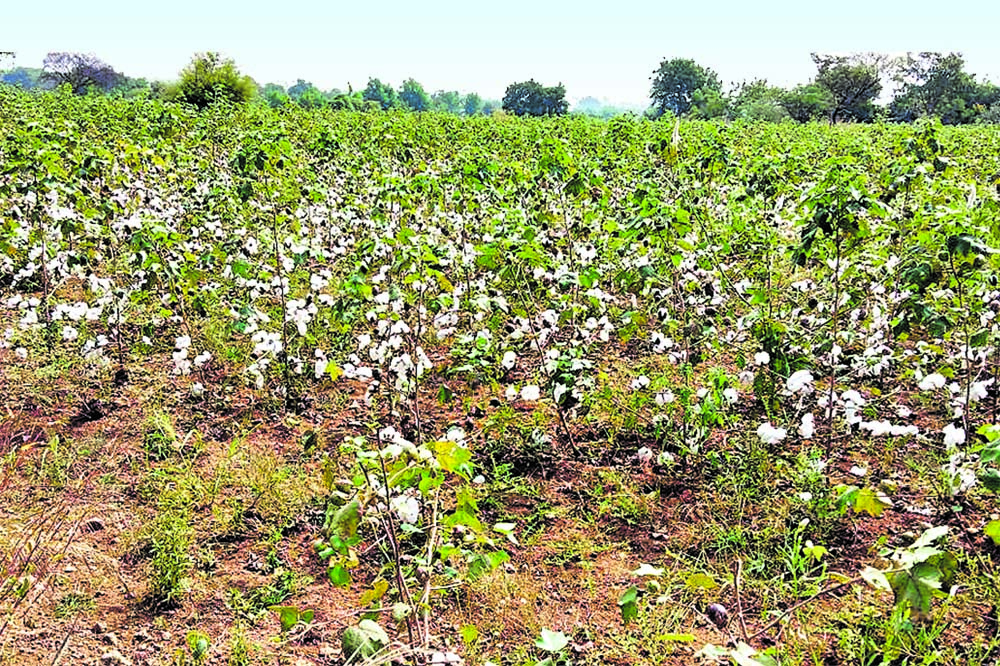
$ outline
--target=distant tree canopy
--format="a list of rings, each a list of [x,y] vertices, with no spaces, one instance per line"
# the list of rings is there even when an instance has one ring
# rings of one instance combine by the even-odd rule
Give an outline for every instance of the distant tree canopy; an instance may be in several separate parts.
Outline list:
[[[32,89],[38,86],[42,72],[40,69],[19,67],[0,74],[0,83],[16,86],[26,90]]]
[[[256,94],[256,85],[250,77],[240,73],[232,60],[224,59],[219,53],[210,52],[194,56],[191,62],[181,73],[180,82],[168,89],[167,98],[191,104],[201,109],[206,107],[217,101],[228,101],[234,103],[240,103],[250,101]]]
[[[465,96],[463,104],[463,110],[466,116],[472,116],[481,113],[484,105],[483,100],[477,93],[470,93]]]
[[[525,115],[536,116],[562,115],[568,112],[568,103],[565,98],[565,88],[562,84],[552,87],[546,87],[533,80],[511,84],[506,90],[502,103],[502,108],[509,113],[521,116]]]
[[[830,123],[842,119],[865,122],[872,119],[875,112],[874,102],[882,90],[882,76],[889,73],[893,65],[893,61],[885,55],[870,53],[848,55],[824,55],[813,53],[812,58],[818,69],[815,83],[828,90],[834,100],[829,115]]]
[[[261,92],[263,98],[267,105],[273,108],[281,107],[291,103],[292,100],[283,86],[273,83],[266,84]]]
[[[44,59],[40,81],[52,87],[57,87],[65,84],[70,86],[74,94],[83,94],[93,89],[106,92],[124,82],[125,77],[95,55],[65,52],[52,52]]]
[[[362,99],[367,102],[374,102],[383,110],[387,110],[399,106],[400,102],[397,93],[390,85],[382,83],[378,78],[370,78],[366,87],[362,94]]]
[[[688,113],[696,103],[696,92],[702,91],[700,98],[705,112],[716,102],[715,97],[721,95],[721,83],[713,70],[700,66],[694,60],[677,58],[662,61],[658,69],[653,72],[651,93],[650,94],[655,111],[661,115],[668,110],[679,116]]]
[[[432,102],[431,98],[420,83],[412,78],[410,78],[403,82],[399,92],[399,98],[406,107],[414,111],[427,111],[431,109]]]
[[[433,108],[438,111],[455,114],[461,114],[463,110],[463,96],[457,91],[449,91],[439,90],[432,95]]]
[[[960,53],[921,52],[916,55],[908,54],[901,63],[897,79],[903,86],[889,105],[889,115],[894,120],[908,122],[924,116],[938,116],[944,124],[956,124],[973,122],[978,114],[1000,100],[1000,89],[989,83],[978,83],[974,76],[964,71],[964,59]]]
[[[804,84],[781,94],[780,103],[789,116],[796,121],[805,122],[816,120],[828,117],[835,104],[834,97],[828,89],[816,83]]]

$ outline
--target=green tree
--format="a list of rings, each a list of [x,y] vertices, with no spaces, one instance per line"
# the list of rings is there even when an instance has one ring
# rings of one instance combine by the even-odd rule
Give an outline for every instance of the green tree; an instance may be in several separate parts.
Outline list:
[[[479,114],[483,108],[483,100],[477,93],[470,93],[464,98],[463,109],[466,116],[471,116]]]
[[[188,103],[202,109],[218,101],[226,101],[234,103],[242,103],[250,100],[256,95],[256,85],[250,77],[240,73],[231,59],[225,59],[216,51],[195,55],[190,63],[181,73],[179,82],[167,90],[168,99]]]
[[[659,116],[669,110],[678,116],[689,113],[694,105],[696,91],[703,90],[701,98],[706,107],[714,98],[709,92],[721,93],[721,83],[713,70],[700,66],[694,60],[677,58],[662,61],[658,69],[653,72],[651,94],[652,105]]]
[[[729,116],[734,119],[756,120],[771,122],[779,122],[788,118],[789,114],[782,105],[782,101],[785,91],[781,88],[769,85],[766,80],[760,79],[748,83],[744,83],[737,87],[730,96],[729,105]]]
[[[816,83],[805,84],[783,93],[780,99],[780,104],[790,117],[799,122],[806,122],[829,117],[835,103],[832,93],[826,88]]]
[[[964,59],[960,53],[950,53],[946,55],[936,52],[922,52],[916,55],[907,54],[900,69],[901,90],[889,106],[890,117],[899,121],[908,122],[924,116],[937,116],[946,124],[958,124],[974,122],[978,114],[997,101],[997,88],[991,84],[977,82],[975,76],[964,71]]]
[[[270,107],[275,108],[284,106],[291,102],[291,99],[284,87],[278,84],[273,83],[269,83],[264,86],[262,93],[264,100]]]
[[[392,86],[383,83],[377,78],[370,78],[366,87],[362,94],[362,99],[366,102],[372,102],[378,106],[381,110],[388,110],[399,106],[400,102],[397,94],[395,90]]]
[[[463,97],[456,91],[447,91],[439,90],[433,94],[432,98],[433,106],[436,110],[458,115],[463,112]]]
[[[412,78],[410,78],[403,82],[399,92],[399,100],[410,109],[414,111],[428,111],[431,107],[431,98],[420,83]]]
[[[16,86],[26,90],[33,89],[39,85],[39,80],[42,74],[42,70],[30,68],[19,67],[0,74],[0,83]]]
[[[515,83],[508,86],[502,104],[504,110],[519,116],[526,115],[536,116],[563,115],[568,112],[568,103],[565,99],[565,88],[562,84],[552,87],[543,86],[532,79],[526,82]]]
[[[870,121],[875,113],[874,101],[882,90],[881,78],[892,69],[895,62],[883,54],[868,53],[845,56],[839,55],[824,55],[813,53],[812,58],[818,69],[815,82],[829,91],[834,101],[829,117],[831,124],[841,120],[850,120],[862,122]]]

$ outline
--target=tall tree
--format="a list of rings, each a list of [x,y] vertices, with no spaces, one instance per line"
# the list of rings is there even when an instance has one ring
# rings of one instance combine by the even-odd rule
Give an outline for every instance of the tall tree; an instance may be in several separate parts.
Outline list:
[[[978,113],[977,109],[984,109],[997,100],[996,87],[986,83],[979,83],[973,75],[964,71],[964,59],[960,53],[921,52],[917,55],[907,54],[900,69],[898,79],[903,85],[889,107],[891,118],[902,121],[911,121],[922,116],[937,116],[946,124],[960,124],[974,121]]]
[[[791,118],[800,122],[806,122],[829,117],[835,103],[832,93],[826,88],[816,83],[805,84],[783,93],[780,98],[781,105]]]
[[[464,99],[464,112],[466,116],[471,116],[481,113],[483,106],[483,100],[477,93],[468,93]]]
[[[238,103],[249,101],[256,95],[257,87],[253,80],[248,76],[241,74],[232,60],[224,58],[217,51],[194,55],[190,63],[182,70],[180,81],[166,93],[168,98],[191,104],[201,109],[219,101]]]
[[[721,83],[713,70],[700,66],[694,60],[677,58],[662,61],[658,69],[653,72],[651,93],[650,94],[654,109],[660,116],[668,110],[679,116],[688,113],[694,105],[696,91],[703,90],[701,98],[707,101],[714,98],[709,92],[721,93]]]
[[[504,110],[519,116],[526,115],[536,116],[563,115],[568,112],[568,103],[565,99],[565,87],[561,84],[551,87],[543,86],[532,79],[526,82],[513,83],[507,88],[502,104]]]
[[[402,83],[399,94],[399,99],[410,109],[414,111],[428,111],[431,107],[431,98],[420,83],[412,78],[410,78]]]
[[[463,99],[460,93],[456,91],[447,91],[439,90],[433,94],[432,99],[433,105],[436,110],[454,114],[461,114],[463,110]]]
[[[398,96],[395,90],[392,86],[383,83],[377,78],[370,78],[366,87],[362,94],[362,99],[367,102],[372,102],[376,104],[383,110],[387,110],[399,106],[399,101]]]
[[[882,90],[882,77],[891,74],[896,64],[893,59],[882,54],[872,53],[863,53],[848,55],[826,55],[814,53],[811,56],[818,69],[815,82],[829,91],[834,101],[829,117],[831,124],[842,119],[864,122],[872,120],[875,110],[874,101]]]
[[[54,52],[48,54],[43,62],[41,81],[52,86],[68,84],[75,94],[83,94],[92,88],[105,92],[120,84],[124,80],[124,76],[116,71],[108,64],[94,55],[68,52]]]
[[[270,107],[275,108],[287,105],[291,100],[285,88],[279,84],[269,83],[264,86],[262,93],[264,100]]]

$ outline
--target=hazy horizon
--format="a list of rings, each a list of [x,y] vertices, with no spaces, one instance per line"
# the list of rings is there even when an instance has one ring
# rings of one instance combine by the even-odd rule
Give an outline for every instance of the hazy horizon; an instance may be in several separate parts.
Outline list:
[[[172,81],[196,52],[219,51],[260,84],[275,83],[287,86],[302,78],[323,89],[363,88],[371,76],[397,87],[411,76],[429,91],[456,90],[499,100],[510,83],[532,78],[547,85],[565,84],[569,100],[593,97],[619,106],[647,106],[650,75],[662,60],[684,56],[716,71],[726,86],[759,77],[784,87],[808,82],[815,74],[810,52],[876,51],[894,53],[926,51],[963,52],[968,72],[1000,84],[1000,42],[991,34],[1000,9],[975,2],[958,3],[936,16],[921,16],[899,0],[877,4],[848,0],[833,7],[806,6],[787,0],[751,5],[730,0],[675,8],[632,0],[616,3],[612,9],[580,8],[565,0],[544,4],[510,0],[503,5],[476,5],[454,1],[416,4],[393,0],[366,4],[291,0],[278,6],[280,13],[269,14],[266,7],[243,6],[232,0],[211,3],[182,0],[148,7],[122,0],[98,0],[85,4],[56,0],[41,5],[19,4],[7,10],[0,31],[0,49],[18,53],[13,66],[40,67],[47,52],[74,51],[93,53],[128,76]]]

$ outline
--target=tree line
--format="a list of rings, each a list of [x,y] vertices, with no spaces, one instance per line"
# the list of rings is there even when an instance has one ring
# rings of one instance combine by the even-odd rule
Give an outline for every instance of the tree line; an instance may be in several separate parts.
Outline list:
[[[786,90],[760,79],[736,85],[725,91],[716,72],[687,58],[664,59],[651,77],[650,106],[643,112],[652,119],[663,116],[729,120],[863,122],[877,121],[908,122],[924,117],[938,117],[944,124],[1000,123],[1000,87],[967,72],[961,53],[920,52],[893,57],[877,53],[858,53],[846,55],[812,54],[817,73],[811,81]],[[197,54],[174,82],[159,82],[126,76],[92,54],[49,53],[40,69],[20,67],[0,73],[0,83],[31,89],[66,86],[75,94],[105,94],[119,96],[150,96],[204,107],[220,100],[239,103],[257,99],[273,107],[296,105],[308,108],[433,111],[469,116],[503,111],[515,115],[543,116],[569,113],[564,85],[547,86],[533,80],[509,84],[502,100],[483,99],[479,94],[440,90],[430,94],[418,81],[410,77],[397,88],[373,76],[363,90],[322,90],[302,78],[288,88],[272,82],[261,86],[239,71],[233,61],[214,53]],[[577,105],[578,112],[606,117],[622,111],[587,97]]]

